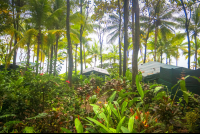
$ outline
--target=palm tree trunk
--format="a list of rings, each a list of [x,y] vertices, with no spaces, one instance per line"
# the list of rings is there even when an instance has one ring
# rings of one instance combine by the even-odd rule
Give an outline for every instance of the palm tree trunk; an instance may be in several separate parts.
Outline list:
[[[155,26],[156,24],[155,33],[155,38],[154,51],[154,61],[156,61],[156,50],[157,38],[158,31],[157,22],[156,22]]]
[[[122,61],[121,50],[121,39],[120,41],[121,34],[120,36],[121,32],[121,13],[120,9],[121,11],[120,4],[120,0],[118,0],[119,16],[119,74],[121,77],[122,73],[122,69],[121,65]]]
[[[72,87],[72,77],[73,65],[73,61],[72,48],[70,34],[70,18],[69,20],[70,12],[70,2],[71,1],[67,0],[67,12],[66,25],[67,35],[68,43],[68,47],[69,61],[68,77],[69,82],[70,80],[69,86]]]
[[[132,39],[133,47],[132,62],[132,90],[134,91],[135,80],[135,76],[133,72],[134,72],[134,67],[133,69],[134,63],[134,51],[135,47],[134,49],[135,45],[135,31],[134,24],[135,26],[134,20],[135,16],[134,18],[135,12],[135,6],[136,6],[133,0],[132,1]]]
[[[132,79],[133,83],[134,84],[135,84],[135,80],[136,75],[138,74],[138,54],[140,42],[140,31],[139,16],[139,7],[138,0],[134,0],[134,3],[133,3],[135,6],[135,40],[133,54],[134,55],[133,58],[134,58],[133,60],[133,64],[132,69],[133,67],[132,72],[133,70],[132,74],[133,73],[132,75],[134,75],[131,77],[134,78],[134,79]]]
[[[33,54],[33,63],[34,63],[35,51],[34,52],[35,47],[35,43],[34,45]]]
[[[79,44],[75,44],[76,46],[75,59],[75,74],[77,74],[77,45]]]
[[[96,57],[95,55],[95,60],[94,67],[96,67]]]
[[[66,57],[66,77],[67,75],[67,71],[68,73],[67,66],[67,61],[68,63],[67,59],[67,55]]]
[[[49,50],[49,46],[48,49],[48,58],[47,69],[47,73],[49,73],[49,60],[50,62],[49,57],[50,59]]]
[[[196,36],[197,36],[196,32],[194,36],[195,40],[195,71],[197,68],[197,43]]]
[[[81,23],[80,34],[80,53],[81,67],[81,75],[83,72],[83,68],[82,55],[82,33],[83,33],[82,29],[82,25]],[[81,1],[80,8],[80,14],[82,14],[82,0],[79,1]],[[76,65],[75,66],[75,73],[76,71]],[[76,62],[74,63],[76,64]],[[76,47],[77,47],[77,46],[76,45]]]
[[[85,47],[83,46],[84,56],[84,60],[85,68],[86,70],[86,66],[85,53]]]
[[[185,6],[183,2],[183,0],[181,0],[181,2],[185,15],[186,20],[185,25],[186,30],[187,34],[188,44],[188,69],[190,69],[190,42],[189,33],[189,29],[188,31],[189,24],[187,16],[187,12],[185,8]],[[191,14],[191,10],[190,8],[190,12]]]
[[[50,64],[50,74],[52,74],[52,68],[53,64],[52,66],[53,58],[53,43],[51,46],[51,51]]]
[[[27,50],[28,48],[27,56],[27,60],[26,71],[29,67],[29,63],[30,57],[30,43],[27,43]]]
[[[54,77],[56,74],[56,70],[57,56],[58,44],[59,36],[60,35],[56,34],[56,46],[54,46],[55,48],[54,52],[55,52],[54,66]]]
[[[40,69],[40,73],[42,73],[42,51],[41,52],[41,56]],[[42,50],[42,48],[40,49]]]
[[[144,60],[144,64],[146,62],[146,58],[147,48],[147,42],[149,37],[150,25],[150,14],[149,7],[148,7],[149,17],[149,21],[148,25],[147,34],[145,41],[145,49]],[[148,5],[148,3],[146,4]],[[148,1],[147,0],[147,2],[148,2]]]
[[[162,64],[162,57],[163,53],[161,48],[161,60],[160,60]]]
[[[126,55],[128,44],[128,18],[129,14],[128,16],[129,11],[128,13],[129,6],[128,8],[129,4],[129,0],[125,0],[124,3],[124,54],[123,69],[123,76],[125,76],[126,72],[126,65],[127,67],[126,62]]]
[[[37,54],[37,58],[36,71],[36,76],[38,73],[38,69],[39,65],[38,67],[39,63],[38,64],[39,60],[39,50],[41,42],[41,29],[39,27],[39,31],[37,39],[38,38]]]

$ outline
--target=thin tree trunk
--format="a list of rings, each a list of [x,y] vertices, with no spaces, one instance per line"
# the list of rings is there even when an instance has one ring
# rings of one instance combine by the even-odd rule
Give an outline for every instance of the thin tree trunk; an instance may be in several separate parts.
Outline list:
[[[185,25],[186,30],[187,34],[188,44],[188,69],[190,69],[190,41],[188,27],[189,27],[189,23],[187,17],[187,12],[185,8],[185,6],[183,2],[183,0],[181,0],[181,2],[185,15],[186,20]],[[190,11],[191,13],[191,10]]]
[[[54,66],[54,77],[56,74],[56,70],[57,56],[58,44],[59,36],[60,35],[56,34],[56,44],[54,52],[55,53]]]
[[[195,40],[195,71],[197,68],[197,43],[196,36],[197,36],[196,32],[194,36]]]
[[[160,60],[162,64],[162,57],[163,53],[161,48],[161,60]]]
[[[27,56],[27,60],[26,71],[29,67],[29,63],[30,57],[30,43],[27,43],[27,50],[28,48]]]
[[[167,53],[166,56],[166,64],[168,64],[167,57]]]
[[[135,84],[135,80],[136,75],[138,74],[138,54],[140,42],[140,31],[139,16],[139,7],[138,0],[134,0],[134,3],[133,3],[135,6],[135,40],[133,54],[134,55],[133,58],[134,58],[133,61],[133,65],[132,69],[133,67],[132,73],[133,73],[132,75],[134,76],[132,76],[134,79],[131,80],[133,80],[133,84]]]
[[[35,51],[34,53],[35,45],[34,43],[33,55],[33,63],[34,63]]]
[[[96,67],[96,57],[95,55],[95,60],[94,67]]]
[[[39,63],[38,64],[39,60],[39,50],[41,42],[41,29],[39,27],[39,31],[37,39],[38,38],[37,54],[37,58],[36,71],[36,76],[38,73],[38,69],[39,65],[38,67]]]
[[[170,56],[169,58],[169,66],[170,64]]]
[[[41,52],[41,56],[40,69],[40,73],[42,73],[42,51]],[[42,46],[41,45],[41,50],[42,50]]]
[[[178,58],[176,56],[176,66],[178,66]]]
[[[126,55],[128,44],[128,16],[129,4],[129,0],[125,0],[124,3],[124,54],[123,69],[123,76],[125,76],[126,72],[126,65],[127,67],[126,62]]]
[[[144,63],[146,63],[146,59],[147,47],[147,42],[149,37],[150,25],[150,15],[149,6],[148,8],[149,16],[149,20],[147,32],[147,36],[145,40],[145,50],[144,59]],[[148,5],[148,0],[147,2],[147,7]]]
[[[84,60],[85,68],[86,70],[86,65],[85,52],[85,47],[83,46],[84,56]]]
[[[13,18],[14,22],[13,20],[14,25],[14,29],[16,29],[16,23],[14,15],[15,14],[14,7],[14,0],[12,0],[13,16]],[[13,61],[13,65],[17,65],[16,64],[16,51],[14,51]],[[14,47],[17,43],[17,35],[15,31],[14,36],[15,34]],[[14,66],[14,67],[15,67],[16,66]]]
[[[51,46],[51,51],[50,64],[50,74],[52,74],[52,70],[53,64],[52,66],[53,58],[53,43]]]
[[[154,51],[154,61],[156,61],[156,51],[157,39],[158,29],[157,24],[157,20],[155,24],[156,25],[155,32],[155,38]],[[158,16],[158,15],[157,14],[157,16]]]
[[[67,55],[66,57],[66,77],[67,75],[67,71],[68,73],[67,66],[67,61],[68,63],[67,59]]]
[[[71,1],[67,0],[67,12],[66,25],[67,35],[68,43],[68,47],[69,61],[68,77],[69,82],[70,80],[69,86],[72,87],[72,77],[73,63],[72,47],[71,43],[70,32],[70,18],[69,20],[70,12],[70,2]]]
[[[77,76],[77,45],[79,44],[75,44],[76,46],[75,59],[75,73]]]
[[[132,62],[132,90],[134,91],[135,80],[135,76],[133,72],[134,72],[134,67],[133,69],[134,65],[134,51],[135,47],[134,49],[135,43],[135,29],[134,25],[135,25],[134,21],[135,17],[134,18],[135,14],[135,6],[136,6],[134,1],[132,0],[132,41],[133,47]]]
[[[80,53],[81,67],[81,75],[83,72],[83,68],[82,55],[82,32],[83,34],[82,29],[82,25],[81,23],[80,34]],[[82,0],[79,1],[81,1],[80,9],[80,13],[82,16]],[[75,68],[76,70],[76,65]],[[76,63],[75,62],[75,64],[76,64]]]
[[[121,11],[120,4],[120,0],[118,0],[119,16],[119,74],[121,77],[122,73],[122,67],[121,66],[122,62],[121,49],[121,39],[120,41],[121,34],[120,36],[121,32],[121,13],[120,9]]]
[[[50,59],[49,61],[50,57],[49,48],[48,46],[48,58],[47,69],[47,73],[49,73],[49,63]]]
[[[10,53],[12,49],[12,45],[14,36],[15,35],[11,36],[10,45],[9,51]]]

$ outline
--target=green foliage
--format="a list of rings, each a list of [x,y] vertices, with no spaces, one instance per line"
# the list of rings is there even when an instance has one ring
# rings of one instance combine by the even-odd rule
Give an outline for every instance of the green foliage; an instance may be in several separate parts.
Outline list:
[[[180,119],[190,120],[187,113],[194,109],[197,116],[200,111],[199,103],[200,101],[200,97],[196,95],[183,90],[183,92],[188,96],[188,100],[187,104],[184,95],[177,104],[174,100],[170,100],[170,94],[163,90],[164,85],[156,84],[146,84],[141,82],[142,78],[140,73],[136,77],[136,85],[137,89],[134,93],[128,85],[132,82],[126,78],[122,79],[118,77],[118,80],[112,79],[106,82],[105,87],[109,87],[106,91],[97,86],[96,78],[100,77],[93,74],[88,77],[82,75],[78,76],[78,84],[85,84],[84,78],[88,79],[88,85],[82,86],[74,90],[74,88],[69,88],[65,78],[60,76],[58,77],[50,76],[46,74],[35,76],[33,76],[31,72],[26,72],[26,75],[20,76],[15,70],[8,76],[8,71],[2,71],[0,75],[1,96],[0,101],[2,102],[1,119],[4,125],[0,129],[1,132],[23,132],[27,133],[32,132],[39,132],[43,133],[52,132],[63,132],[70,133],[74,132],[81,133],[85,132],[86,133],[134,133],[143,132],[147,133],[156,132],[166,132],[167,129],[170,132],[176,129],[176,124],[182,120]],[[96,103],[101,101],[98,99],[105,94],[109,95],[107,99],[105,99],[105,103]],[[189,131],[193,131],[191,128],[196,125],[199,120],[197,117],[192,127],[186,124]],[[93,111],[88,112],[88,104],[92,107]],[[184,82],[181,88],[185,87]],[[196,133],[197,127],[194,127]],[[110,95],[106,93],[111,93]]]

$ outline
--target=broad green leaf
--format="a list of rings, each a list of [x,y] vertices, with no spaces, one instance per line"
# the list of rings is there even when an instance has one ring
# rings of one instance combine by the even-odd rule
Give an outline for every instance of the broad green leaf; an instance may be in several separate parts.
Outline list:
[[[92,118],[88,117],[87,118],[87,119],[95,123],[95,124],[100,126],[104,129],[109,133],[111,133],[111,131],[105,126],[98,121]]]
[[[125,117],[125,115],[120,121],[117,126],[116,133],[119,133],[122,125],[124,121]]]
[[[200,83],[200,78],[199,78],[195,76],[189,76],[191,77],[198,80]]]
[[[77,117],[75,120],[75,126],[78,134],[79,133],[83,133],[83,127],[79,119]]]
[[[34,133],[34,128],[32,127],[25,127],[23,131],[25,133]]]
[[[130,100],[128,105],[129,107],[133,105],[133,103],[138,101],[141,97],[135,97],[131,100]]]
[[[112,103],[110,101],[108,104],[110,107],[112,111],[117,118],[119,118],[119,116],[116,109],[114,107]]]
[[[115,90],[111,96],[110,95],[109,101],[112,102],[113,102],[113,101],[115,98],[117,92]]]
[[[181,90],[183,91],[187,91],[186,87],[185,86],[185,80],[181,80],[180,83]],[[188,104],[188,95],[184,92],[183,92],[184,98],[187,104]]]
[[[159,84],[154,84],[150,86],[150,90],[151,89],[154,87],[159,86]]]
[[[199,101],[193,97],[195,96],[193,96],[186,91],[183,91],[183,93],[185,93],[187,95],[192,97],[192,99],[193,99],[197,102]]]
[[[137,89],[141,97],[142,100],[144,96],[144,93],[142,88],[139,82],[139,78],[138,77],[140,76],[136,75],[136,83]]]
[[[130,132],[126,127],[122,126],[121,125],[121,129],[123,133],[130,133]]]
[[[105,114],[102,112],[99,114],[99,119],[102,119],[102,117],[104,121],[105,120],[108,125],[108,121]]]
[[[136,108],[139,108],[143,103],[144,102],[139,102],[138,104],[137,102]]]
[[[133,131],[134,119],[134,115],[130,117],[128,124],[128,128],[129,132],[132,132]]]
[[[122,104],[121,113],[122,117],[124,112],[125,111],[128,104],[128,99],[126,99]]]
[[[14,114],[8,114],[0,116],[0,120],[2,118],[13,116],[17,116]]]
[[[99,112],[99,107],[101,107],[95,104],[89,104],[92,106],[95,113],[96,114],[100,113]]]
[[[161,89],[163,88],[161,87],[157,87],[154,89],[154,93],[156,93]]]
[[[116,129],[112,128],[108,128],[113,132],[111,133],[116,133]]]
[[[62,130],[66,133],[73,133],[71,131],[65,128],[61,127]]]

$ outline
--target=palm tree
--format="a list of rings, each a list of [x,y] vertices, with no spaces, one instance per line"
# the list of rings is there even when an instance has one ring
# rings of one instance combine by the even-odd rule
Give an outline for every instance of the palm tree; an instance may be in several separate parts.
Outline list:
[[[126,72],[126,67],[127,69],[126,62],[126,56],[128,45],[128,25],[129,11],[128,12],[129,6],[129,0],[125,0],[124,3],[124,56],[123,60],[124,58],[123,63],[123,76],[125,76]]]
[[[191,42],[191,51],[190,55],[195,57],[195,53],[197,52],[197,55],[198,53],[200,57],[200,40],[198,39],[197,38],[196,42],[191,41],[190,44]],[[182,47],[183,55],[187,56],[185,58],[187,59],[188,58],[188,54],[187,45],[186,47],[187,43],[184,43],[185,47]],[[196,63],[196,57],[195,59],[195,65]],[[198,63],[197,64],[198,66]]]
[[[69,64],[68,75],[68,79],[70,82],[69,84],[71,88],[72,84],[72,77],[73,63],[72,47],[71,43],[70,32],[70,2],[71,1],[67,0],[67,10],[66,25],[67,36],[68,44],[68,53],[69,57],[68,55],[69,59]]]
[[[199,32],[200,34],[200,20],[199,16],[200,12],[200,6],[198,6],[200,5],[196,6],[191,18],[191,23],[189,27],[189,29],[192,33],[192,37],[194,38],[195,44],[195,71],[197,67],[197,48],[198,50],[197,41],[197,36]]]
[[[36,74],[38,74],[38,65],[39,57],[39,53],[41,42],[41,34],[42,26],[44,26],[45,22],[46,19],[50,10],[50,6],[48,0],[28,0],[28,3],[27,10],[30,11],[31,16],[31,20],[35,27],[38,31],[38,35],[37,36],[38,40],[37,53],[37,61],[36,70]]]
[[[98,44],[98,42],[94,41],[94,45],[92,45],[92,46],[87,48],[89,53],[91,56],[91,57],[95,59],[94,68],[96,65],[97,57],[101,56],[100,55],[100,50]]]
[[[161,31],[162,37],[163,37],[165,41],[166,39],[166,33],[175,32],[173,29],[176,25],[177,24],[172,21],[168,19],[171,18],[173,18],[172,14],[174,11],[175,10],[171,10],[169,7],[162,4],[161,5],[161,1],[157,1],[159,2],[154,5],[155,14],[156,13],[154,17],[153,17],[155,21],[154,20],[155,32],[155,36],[154,51],[155,55],[154,53],[154,61],[156,61],[156,55],[157,45],[158,29],[162,30]]]

